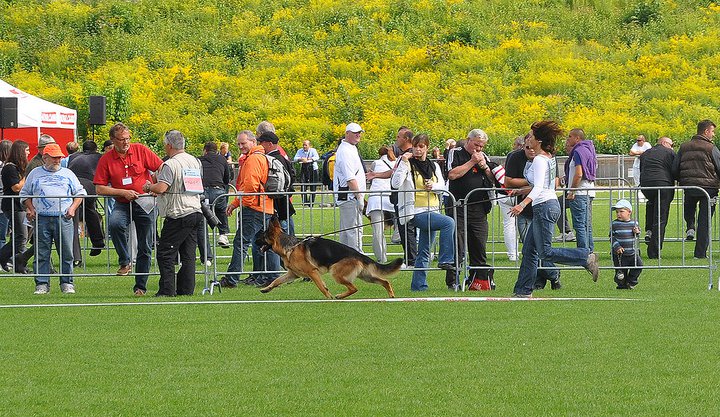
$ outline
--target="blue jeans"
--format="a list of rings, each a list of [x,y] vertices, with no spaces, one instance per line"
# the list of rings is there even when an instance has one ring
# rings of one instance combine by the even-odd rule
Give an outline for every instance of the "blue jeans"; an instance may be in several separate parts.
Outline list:
[[[50,261],[52,245],[55,242],[60,261],[61,272],[60,283],[73,284],[73,241],[74,233],[73,218],[68,219],[63,216],[43,216],[41,215],[37,217],[37,241],[35,245],[37,249],[36,263],[37,267],[35,282],[37,284],[50,284]]]
[[[586,195],[576,195],[574,199],[570,200],[566,200],[571,213],[573,228],[575,230],[576,242],[576,246],[579,248],[588,248],[592,253],[594,250],[594,245],[592,233],[592,202],[593,198]]]
[[[129,227],[131,220],[134,221],[138,242],[137,263],[135,269],[135,285],[133,290],[140,289],[147,292],[146,285],[151,264],[153,239],[156,229],[156,212],[146,213],[137,203],[122,203],[116,201],[113,209],[108,218],[109,233],[118,255],[118,261],[121,266],[128,265],[132,262],[129,245]]]
[[[241,232],[237,232],[233,240],[233,249],[231,261],[227,272],[232,273],[243,272],[244,261],[247,257],[248,248],[252,243],[253,251],[253,271],[276,271],[280,270],[280,258],[272,249],[262,254],[254,241],[263,234],[266,226],[270,220],[271,216],[267,214],[242,206],[240,214],[241,218],[240,224]],[[236,285],[239,279],[238,274],[226,274],[227,281]],[[275,278],[279,274],[275,273],[273,274],[263,274],[256,276],[256,279],[264,279]]]
[[[557,280],[559,275],[559,270],[555,269],[537,269],[536,285],[544,286],[548,280],[553,281]],[[527,233],[531,226],[532,218],[524,215],[516,216],[520,240],[525,244]],[[554,268],[555,266],[553,262],[546,260],[544,260],[541,265],[546,268]]]
[[[438,263],[448,263],[453,264],[455,261],[455,222],[453,218],[437,212],[424,212],[415,214],[414,219],[415,224],[419,238],[417,254],[414,266],[417,268],[427,268],[429,264],[429,251],[435,239],[436,231],[440,231],[440,238]],[[412,275],[411,288],[412,291],[423,291],[428,289],[427,279],[427,271],[423,270],[415,270]]]
[[[6,239],[8,228],[9,222],[8,217],[0,213],[0,247],[6,243]]]
[[[218,228],[218,234],[229,234],[229,229],[226,211],[228,198],[227,196],[219,197],[227,193],[226,188],[205,187],[204,190],[205,197],[209,200],[209,204],[214,204],[214,211],[219,221]]]
[[[587,259],[590,252],[588,248],[552,248],[552,240],[555,224],[560,215],[560,206],[557,198],[538,204],[533,204],[533,218],[524,241],[522,252],[523,255],[518,277],[514,289],[514,293],[524,295],[531,294],[534,288],[539,260],[568,265],[587,266]]]

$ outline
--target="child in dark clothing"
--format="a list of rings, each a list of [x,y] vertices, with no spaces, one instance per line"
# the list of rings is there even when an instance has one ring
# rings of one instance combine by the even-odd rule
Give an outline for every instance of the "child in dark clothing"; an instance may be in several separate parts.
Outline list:
[[[611,239],[613,262],[616,269],[614,281],[617,283],[617,289],[631,289],[638,284],[638,278],[642,271],[643,263],[637,245],[637,238],[640,233],[638,221],[631,219],[632,211],[632,206],[628,200],[621,199],[612,207],[616,212],[616,220],[613,220],[611,226]]]

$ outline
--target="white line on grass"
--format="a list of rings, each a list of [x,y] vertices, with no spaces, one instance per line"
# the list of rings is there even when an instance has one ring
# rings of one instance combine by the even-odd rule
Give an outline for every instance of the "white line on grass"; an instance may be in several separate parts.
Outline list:
[[[627,298],[583,298],[579,297],[563,298],[522,298],[500,297],[431,297],[425,298],[413,297],[411,298],[395,298],[361,299],[330,300],[326,299],[302,300],[220,300],[198,301],[168,301],[134,302],[87,303],[28,304],[0,305],[0,308],[36,308],[59,307],[91,307],[124,306],[165,305],[188,305],[211,304],[273,304],[296,303],[333,303],[356,302],[522,302],[557,301],[646,301],[641,299]]]

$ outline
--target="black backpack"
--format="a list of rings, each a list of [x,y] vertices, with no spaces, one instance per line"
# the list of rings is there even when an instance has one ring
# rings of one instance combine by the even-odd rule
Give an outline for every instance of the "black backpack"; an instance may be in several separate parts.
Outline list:
[[[336,150],[332,150],[325,153],[320,157],[323,161],[322,166],[321,183],[331,189],[333,186],[333,176],[334,162]]]

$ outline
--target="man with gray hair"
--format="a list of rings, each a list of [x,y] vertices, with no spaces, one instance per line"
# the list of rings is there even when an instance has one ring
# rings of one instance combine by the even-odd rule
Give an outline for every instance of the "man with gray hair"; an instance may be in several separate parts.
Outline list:
[[[466,142],[463,147],[454,148],[449,152],[447,161],[449,188],[457,203],[456,209],[458,249],[458,259],[464,259],[466,236],[468,244],[469,264],[472,268],[468,281],[471,285],[471,289],[494,290],[493,271],[487,262],[486,247],[488,236],[488,225],[487,216],[492,207],[489,191],[480,191],[475,189],[487,189],[496,186],[492,169],[498,165],[491,161],[483,151],[488,141],[488,135],[481,129],[473,129],[468,133]],[[446,283],[450,289],[455,283],[450,281],[450,275],[446,275]]]
[[[57,144],[53,137],[48,134],[43,133],[39,136],[38,140],[37,153],[28,163],[28,165],[25,171],[26,175],[30,173],[34,168],[45,165],[44,164],[42,157],[44,149],[47,145],[52,144]]]
[[[142,190],[158,196],[157,202],[160,216],[165,218],[159,240],[156,256],[160,274],[159,289],[156,296],[171,297],[178,295],[193,295],[195,285],[195,256],[197,245],[197,230],[202,220],[200,196],[204,191],[201,178],[202,166],[197,158],[185,152],[185,139],[181,132],[171,129],[164,135],[164,147],[168,158],[161,166],[157,174],[157,183],[146,182]],[[179,255],[181,265],[176,277],[175,263]]]

